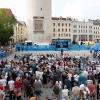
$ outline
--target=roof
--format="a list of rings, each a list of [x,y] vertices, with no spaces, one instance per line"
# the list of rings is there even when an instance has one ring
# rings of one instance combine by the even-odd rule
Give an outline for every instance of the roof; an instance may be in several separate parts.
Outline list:
[[[14,15],[11,10],[12,9],[6,8],[0,8],[0,10],[3,10],[7,16],[13,16]]]
[[[55,20],[67,20],[72,21],[72,17],[71,19],[70,17],[64,18],[60,16],[61,17],[53,17],[50,19]]]
[[[26,23],[23,21],[18,21],[16,22],[20,25],[22,25],[26,26]]]

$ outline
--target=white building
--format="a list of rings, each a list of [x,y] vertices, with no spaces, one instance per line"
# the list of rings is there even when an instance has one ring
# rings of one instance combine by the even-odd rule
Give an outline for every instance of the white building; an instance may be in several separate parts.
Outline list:
[[[93,23],[92,22],[78,21],[74,20],[73,23],[72,29],[73,41],[79,42],[77,41],[84,41],[82,42],[87,41],[92,41],[93,39]]]
[[[95,22],[99,22],[96,20],[92,21],[94,20],[88,20],[87,22],[83,21],[79,21],[73,20],[73,25],[72,29],[73,33],[72,31],[73,39],[73,41],[84,41],[82,42],[87,41],[93,41],[97,42],[100,41],[100,24],[99,24]]]
[[[27,0],[27,20],[28,36],[28,40],[30,40],[36,43],[40,43],[42,42],[49,43],[51,39],[51,0]]]

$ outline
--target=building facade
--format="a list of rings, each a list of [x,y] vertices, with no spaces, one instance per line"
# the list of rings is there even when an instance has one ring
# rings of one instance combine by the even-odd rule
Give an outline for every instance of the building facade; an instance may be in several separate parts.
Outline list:
[[[85,21],[79,21],[75,19],[69,18],[56,17],[52,17],[52,39],[58,39],[56,38],[65,39],[70,39],[71,41],[80,42],[92,41],[99,42],[100,40],[100,23],[99,25],[100,21],[98,20],[88,20],[87,22]]]
[[[25,23],[26,22],[21,21],[17,21],[16,25],[12,26],[14,27],[14,33],[12,37],[12,43],[22,43],[26,41],[27,39],[27,27]]]
[[[72,40],[72,34],[71,36],[72,30],[72,20],[69,18],[56,17],[52,17],[52,39],[57,39],[58,38],[65,39]]]

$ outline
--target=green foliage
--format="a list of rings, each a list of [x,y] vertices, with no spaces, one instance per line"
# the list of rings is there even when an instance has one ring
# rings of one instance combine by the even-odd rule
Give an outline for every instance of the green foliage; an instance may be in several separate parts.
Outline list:
[[[8,16],[3,9],[0,9],[0,43],[1,45],[5,45],[7,43],[9,43],[7,42],[11,39],[10,38],[13,34],[13,26],[16,22],[16,17],[15,19],[14,15]]]

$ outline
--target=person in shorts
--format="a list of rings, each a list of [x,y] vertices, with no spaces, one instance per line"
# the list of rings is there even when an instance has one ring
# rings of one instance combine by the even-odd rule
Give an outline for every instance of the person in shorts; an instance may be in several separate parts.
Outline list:
[[[34,93],[36,97],[36,100],[40,100],[40,98],[42,91],[42,83],[40,79],[39,81],[39,77],[37,77],[34,83]]]

